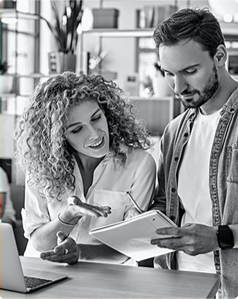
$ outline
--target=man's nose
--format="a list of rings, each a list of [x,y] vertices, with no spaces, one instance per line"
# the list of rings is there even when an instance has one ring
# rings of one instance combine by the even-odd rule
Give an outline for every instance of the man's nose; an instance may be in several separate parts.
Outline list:
[[[174,79],[173,85],[173,89],[176,94],[181,94],[186,88],[187,90],[188,85],[184,79],[183,76],[175,76]]]

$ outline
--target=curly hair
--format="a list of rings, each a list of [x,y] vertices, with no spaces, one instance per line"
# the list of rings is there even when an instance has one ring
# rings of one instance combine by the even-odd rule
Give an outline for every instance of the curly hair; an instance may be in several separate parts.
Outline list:
[[[152,145],[144,122],[136,118],[132,111],[133,105],[122,97],[123,91],[112,81],[108,81],[99,75],[86,75],[82,74],[78,76],[74,73],[70,72],[66,72],[52,77],[45,82],[37,85],[33,94],[30,98],[29,106],[25,110],[20,119],[14,133],[16,141],[17,149],[15,154],[18,163],[28,176],[28,182],[32,185],[38,188],[40,194],[44,196],[48,199],[54,199],[68,190],[74,190],[75,186],[75,178],[73,174],[75,163],[73,157],[73,150],[66,140],[66,133],[67,117],[70,110],[79,105],[85,101],[95,101],[103,111],[108,123],[110,150],[122,166],[126,160],[126,154],[122,147],[147,149]]]
[[[172,14],[169,18],[158,24],[154,32],[153,36],[157,49],[162,45],[169,46],[174,45],[178,43],[183,40],[193,40],[198,43],[202,46],[204,51],[208,51],[210,56],[213,58],[216,53],[218,46],[222,44],[225,45],[224,37],[219,23],[215,16],[210,12],[208,8],[201,8],[203,9],[195,8],[184,8]]]

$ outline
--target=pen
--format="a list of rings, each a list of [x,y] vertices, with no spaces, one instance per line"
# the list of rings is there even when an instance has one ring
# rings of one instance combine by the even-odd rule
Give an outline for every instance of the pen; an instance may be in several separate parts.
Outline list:
[[[128,196],[137,210],[140,214],[144,212],[138,205],[134,199],[129,191],[126,192]]]

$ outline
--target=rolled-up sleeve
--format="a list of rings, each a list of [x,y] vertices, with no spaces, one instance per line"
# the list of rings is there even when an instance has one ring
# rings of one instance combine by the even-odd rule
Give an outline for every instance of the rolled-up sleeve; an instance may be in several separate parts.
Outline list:
[[[25,195],[25,207],[22,211],[22,215],[24,232],[25,237],[29,239],[32,232],[37,228],[47,223],[51,220],[48,212],[47,201],[44,197],[41,197],[38,193],[36,189],[35,189],[26,182]]]
[[[153,198],[155,188],[156,178],[156,164],[154,158],[148,153],[147,152],[143,159],[140,164],[140,165],[137,166],[133,184],[130,191],[132,196],[136,201],[139,207],[143,210],[147,210],[149,207]],[[130,217],[130,210],[128,210],[125,218]],[[130,209],[134,208],[132,204]]]

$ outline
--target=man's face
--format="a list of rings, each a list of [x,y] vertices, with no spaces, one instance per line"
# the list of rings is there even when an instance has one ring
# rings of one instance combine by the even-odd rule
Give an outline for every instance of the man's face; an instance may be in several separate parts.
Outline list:
[[[185,41],[175,45],[169,46],[160,45],[159,51],[161,67],[165,72],[165,76],[168,83],[175,93],[181,100],[185,107],[190,108],[200,107],[213,97],[219,86],[218,72],[214,61],[210,56],[208,51],[203,51],[201,45],[190,39],[189,41]]]

